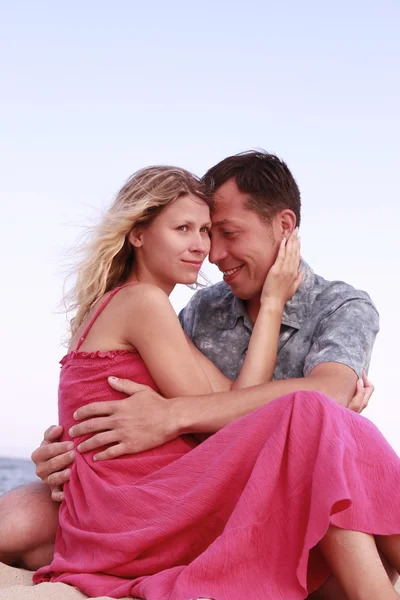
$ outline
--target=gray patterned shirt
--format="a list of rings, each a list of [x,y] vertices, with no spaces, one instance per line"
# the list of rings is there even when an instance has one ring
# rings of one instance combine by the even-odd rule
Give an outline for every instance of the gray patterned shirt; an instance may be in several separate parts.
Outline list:
[[[305,271],[303,280],[297,292],[286,305],[283,314],[274,379],[296,378],[308,375],[316,365],[326,362],[335,362],[350,366],[360,377],[363,369],[368,369],[373,344],[379,329],[379,315],[367,293],[360,291],[341,281],[330,282],[315,274],[303,260],[300,268]],[[234,296],[226,283],[220,282],[210,287],[199,290],[179,314],[181,325],[197,347],[204,354],[230,379],[236,379],[243,363],[252,331],[252,324],[241,300]]]

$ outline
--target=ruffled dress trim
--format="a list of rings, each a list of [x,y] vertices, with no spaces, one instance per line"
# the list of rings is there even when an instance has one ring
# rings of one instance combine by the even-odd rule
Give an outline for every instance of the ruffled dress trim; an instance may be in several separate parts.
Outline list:
[[[69,361],[73,359],[113,359],[118,356],[122,356],[130,354],[136,354],[139,352],[136,350],[131,350],[115,349],[117,350],[103,351],[87,351],[73,350],[63,357],[60,361],[60,365],[64,366],[63,365]]]

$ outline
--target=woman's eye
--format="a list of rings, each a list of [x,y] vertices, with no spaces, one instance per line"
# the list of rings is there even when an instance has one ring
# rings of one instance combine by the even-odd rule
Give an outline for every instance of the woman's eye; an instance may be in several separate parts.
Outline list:
[[[205,233],[209,234],[210,232],[210,231],[209,227],[203,227],[199,230],[203,233]]]
[[[177,226],[177,230],[182,231],[188,231],[188,226],[186,225],[182,225],[178,227]]]

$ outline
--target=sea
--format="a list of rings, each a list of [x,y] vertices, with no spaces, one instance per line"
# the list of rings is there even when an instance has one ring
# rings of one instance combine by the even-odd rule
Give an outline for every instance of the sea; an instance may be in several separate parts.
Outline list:
[[[21,485],[38,479],[35,473],[35,464],[29,459],[1,457],[0,455],[0,495],[1,495],[10,490]]]

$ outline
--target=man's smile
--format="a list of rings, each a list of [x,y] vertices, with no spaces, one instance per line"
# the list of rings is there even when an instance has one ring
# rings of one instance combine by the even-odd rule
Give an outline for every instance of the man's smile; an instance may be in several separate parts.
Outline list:
[[[224,271],[223,272],[223,278],[225,282],[231,281],[242,268],[244,266],[243,264],[228,270]]]

